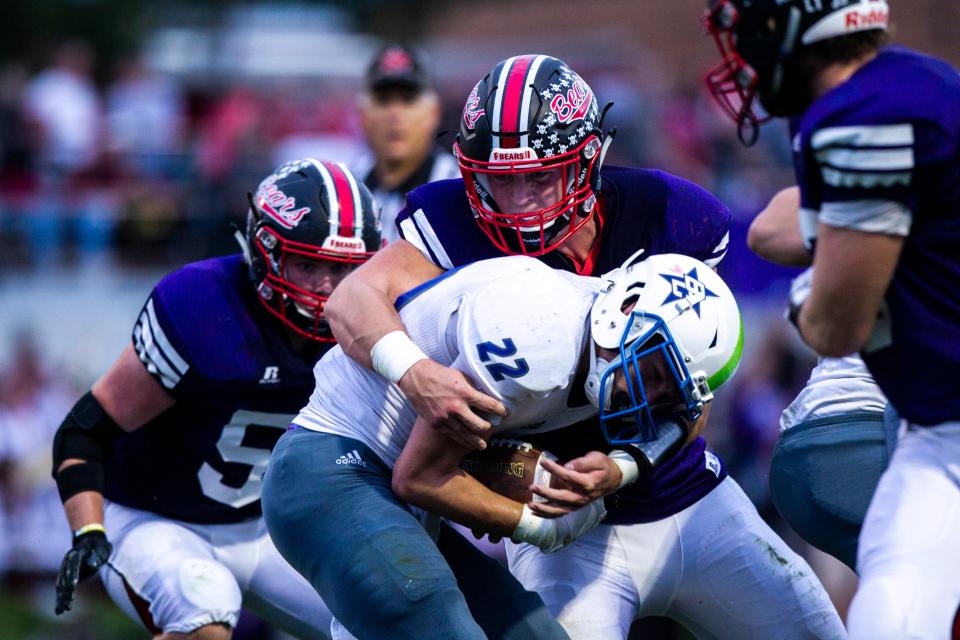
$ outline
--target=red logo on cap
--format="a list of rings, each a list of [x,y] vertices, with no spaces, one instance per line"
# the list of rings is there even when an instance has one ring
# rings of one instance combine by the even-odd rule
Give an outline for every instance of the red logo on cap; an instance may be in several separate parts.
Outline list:
[[[388,73],[397,73],[409,71],[413,68],[413,60],[407,51],[399,48],[389,48],[381,56],[379,64],[381,71]]]

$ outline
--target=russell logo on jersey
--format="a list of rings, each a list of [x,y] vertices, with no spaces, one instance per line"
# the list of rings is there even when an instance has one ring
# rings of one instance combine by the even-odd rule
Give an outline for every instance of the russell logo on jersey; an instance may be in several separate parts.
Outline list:
[[[280,383],[279,374],[279,366],[266,366],[262,377],[259,382],[259,384],[276,384]]]

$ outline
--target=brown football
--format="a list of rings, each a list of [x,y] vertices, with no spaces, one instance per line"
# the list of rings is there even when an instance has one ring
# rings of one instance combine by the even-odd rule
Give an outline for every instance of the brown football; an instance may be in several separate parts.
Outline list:
[[[460,467],[494,492],[521,503],[526,503],[533,499],[542,502],[542,498],[533,495],[529,488],[530,484],[551,484],[551,474],[539,464],[544,457],[556,461],[554,456],[548,452],[538,449],[529,443],[518,440],[502,438],[495,438],[490,440],[486,449],[472,452],[461,461]]]

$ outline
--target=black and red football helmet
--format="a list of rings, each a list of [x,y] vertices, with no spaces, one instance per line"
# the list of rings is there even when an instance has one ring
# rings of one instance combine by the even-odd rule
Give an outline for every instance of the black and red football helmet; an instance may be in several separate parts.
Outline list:
[[[294,255],[341,264],[359,264],[369,259],[382,245],[379,207],[367,187],[340,163],[307,158],[283,164],[261,182],[255,193],[249,195],[250,205],[245,236],[237,234],[250,268],[250,276],[261,302],[268,311],[296,333],[320,342],[334,342],[323,312],[328,296],[309,291],[290,281],[286,272],[287,260]]]
[[[603,157],[612,138],[601,131],[602,114],[594,93],[584,80],[561,60],[545,55],[521,55],[501,61],[474,87],[465,104],[454,149],[472,210],[482,230],[500,250],[509,253],[536,256],[555,249],[589,220],[596,209]],[[557,201],[535,211],[509,211],[495,201],[490,188],[490,178],[497,174],[527,174],[547,171],[562,168],[563,190]]]
[[[721,55],[721,62],[709,71],[705,81],[709,90],[719,104],[737,123],[741,140],[750,145],[756,140],[759,125],[773,117],[794,115],[807,106],[796,100],[797,78],[792,75],[791,63],[805,47],[827,39],[873,29],[887,29],[890,10],[885,0],[847,0],[843,2],[820,0],[709,0],[704,20],[707,31],[715,40]],[[765,112],[757,111],[755,103],[758,99]]]

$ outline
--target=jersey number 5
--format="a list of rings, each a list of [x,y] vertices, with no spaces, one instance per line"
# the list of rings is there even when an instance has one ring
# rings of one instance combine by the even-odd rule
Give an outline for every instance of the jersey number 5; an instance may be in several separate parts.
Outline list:
[[[529,373],[529,367],[524,357],[514,358],[512,365],[501,362],[491,362],[485,365],[495,381],[503,381],[505,377],[518,378]],[[504,338],[502,346],[490,341],[476,344],[478,355],[481,362],[489,362],[492,356],[499,358],[507,358],[517,354],[517,347],[511,338]]]
[[[205,462],[197,474],[204,495],[213,500],[239,509],[260,499],[261,491],[261,477],[265,470],[273,447],[295,416],[290,414],[269,413],[238,410],[223,429],[217,444],[217,448],[224,462],[229,463],[242,464],[249,467],[249,472],[243,485],[235,488],[224,483],[224,475]],[[254,447],[250,443],[244,444],[248,429],[259,427],[259,431],[276,429],[276,434],[271,433]]]

